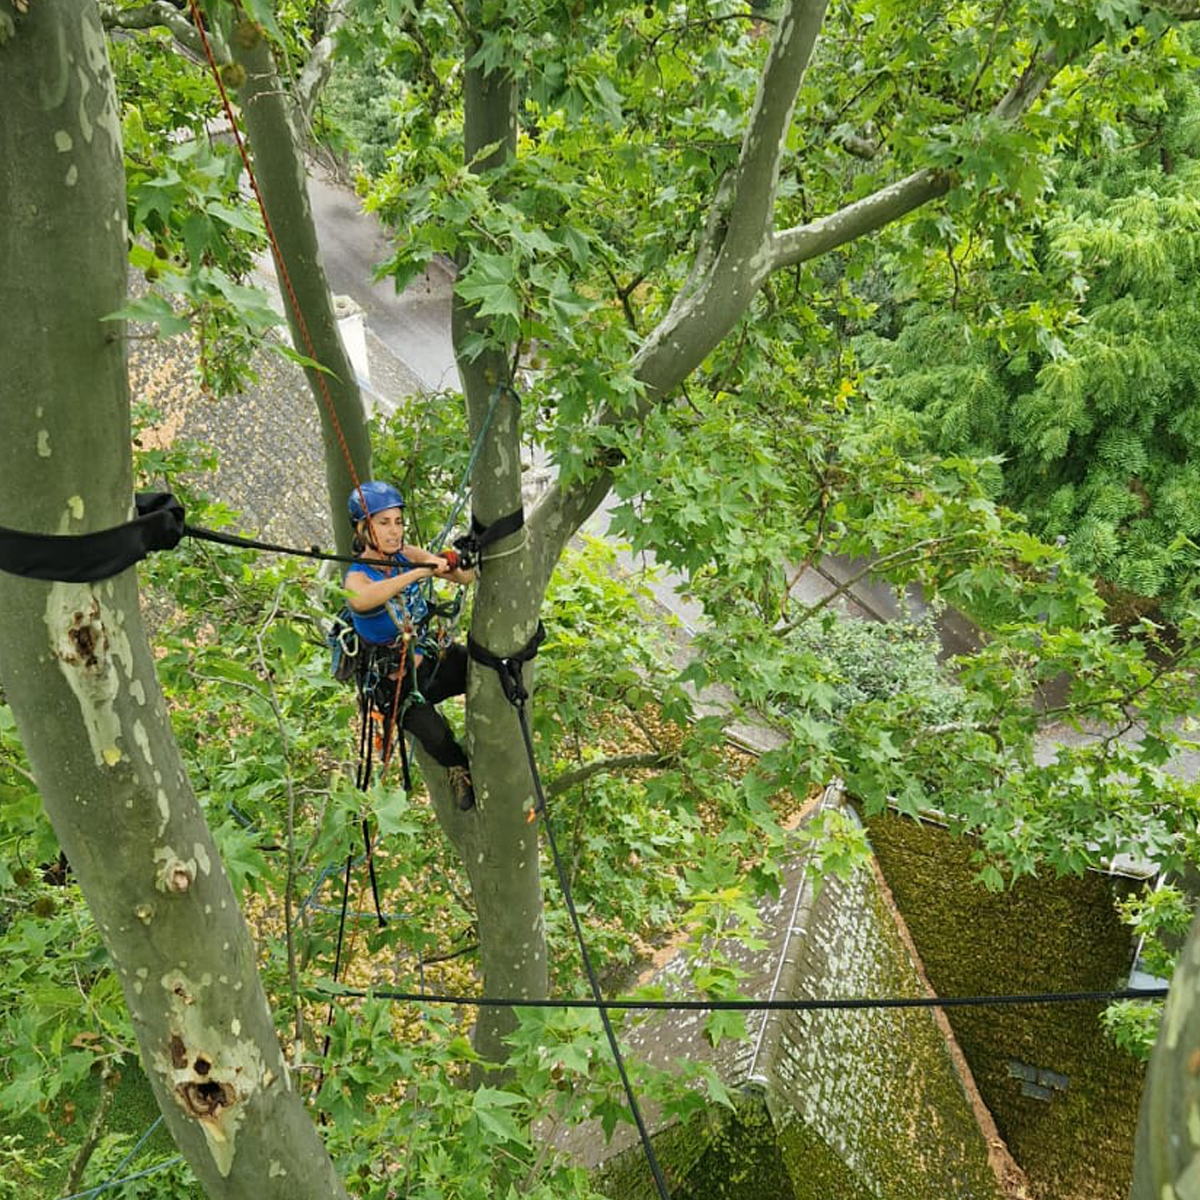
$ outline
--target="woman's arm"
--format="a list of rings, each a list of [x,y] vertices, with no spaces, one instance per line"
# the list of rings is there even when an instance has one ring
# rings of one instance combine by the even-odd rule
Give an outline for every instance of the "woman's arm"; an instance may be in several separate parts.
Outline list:
[[[351,570],[345,577],[344,585],[348,594],[347,603],[352,610],[362,613],[378,608],[401,593],[407,586],[437,574],[435,566],[423,564],[392,577],[376,581],[361,572]],[[444,563],[439,558],[435,563]]]

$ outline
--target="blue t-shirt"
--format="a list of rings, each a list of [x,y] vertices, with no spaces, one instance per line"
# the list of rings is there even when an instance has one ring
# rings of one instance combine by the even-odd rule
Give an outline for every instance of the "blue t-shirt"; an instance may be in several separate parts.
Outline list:
[[[374,609],[362,613],[350,608],[350,616],[355,629],[364,641],[377,645],[391,645],[401,638],[406,621],[412,623],[418,643],[424,640],[429,619],[429,606],[418,582],[413,582],[403,589],[397,596]],[[346,573],[361,572],[374,582],[391,578],[384,570],[363,562],[352,566]],[[393,555],[393,561],[400,572],[423,565],[411,562],[401,552]]]

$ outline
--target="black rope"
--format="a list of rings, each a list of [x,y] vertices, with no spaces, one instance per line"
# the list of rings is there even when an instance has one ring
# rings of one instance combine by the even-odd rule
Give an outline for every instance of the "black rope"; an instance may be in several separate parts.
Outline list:
[[[356,680],[361,719],[359,738],[358,759],[356,767],[356,789],[364,793],[369,789],[373,766],[373,754],[374,744],[371,715],[372,700],[367,678],[368,673],[374,670],[374,660],[365,648],[359,648],[362,656],[356,674]],[[375,867],[369,817],[364,813],[361,819],[361,829],[376,917],[381,929],[388,923],[382,909],[380,892]],[[341,928],[339,928],[339,953],[340,949]],[[344,908],[341,922],[345,922]]]
[[[370,882],[378,925],[381,929],[387,926],[387,920],[382,910],[379,886],[375,867],[369,818],[365,813],[361,820],[361,826]]]
[[[515,654],[505,657],[495,655],[470,638],[467,649],[474,659],[496,671],[506,697],[516,710],[528,758],[535,794],[534,815],[541,813],[559,882],[579,947],[595,1008],[599,1015],[660,1199],[670,1200],[670,1193],[630,1080],[615,1032],[585,940],[582,925],[573,900],[569,879],[559,851],[537,765],[525,707],[528,695],[522,676],[523,664],[533,659],[546,635],[541,621],[527,645]]]
[[[943,997],[939,996],[883,998],[740,1000],[646,1000],[628,998],[611,1000],[563,999],[535,999],[517,1000],[499,997],[437,994],[391,990],[337,988],[332,994],[340,997],[381,999],[399,1002],[421,1002],[490,1008],[579,1009],[698,1012],[727,1011],[813,1011],[1031,1006],[1083,1003],[1107,1003],[1123,999],[1146,1000],[1166,998],[1168,987],[1051,993],[1028,993]],[[316,990],[317,995],[330,995],[329,987]]]
[[[305,549],[243,537],[185,523],[183,530],[185,535],[192,538],[243,549],[249,549],[309,558],[321,561],[339,562],[354,565],[378,565],[378,559],[360,556],[349,556],[326,552],[315,546]]]
[[[336,985],[341,967],[341,960],[348,906],[350,880],[353,864],[353,854],[348,854],[343,877],[343,885],[336,945],[333,981]],[[314,1096],[319,1093],[325,1078],[325,1062],[327,1061],[332,1038],[332,1027],[335,1011],[335,1000],[331,999],[327,1010],[326,1026],[321,1055],[321,1062],[314,1091]]]

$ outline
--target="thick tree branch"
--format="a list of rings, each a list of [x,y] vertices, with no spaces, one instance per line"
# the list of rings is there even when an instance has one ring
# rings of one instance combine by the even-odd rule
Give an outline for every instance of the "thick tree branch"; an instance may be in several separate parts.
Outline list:
[[[760,81],[739,158],[728,216],[727,252],[739,263],[759,253],[770,229],[782,156],[799,89],[824,19],[828,0],[793,0],[782,16]]]
[[[950,190],[954,180],[949,171],[924,168],[822,218],[778,233],[772,238],[771,272],[809,260],[890,224]],[[993,115],[1004,122],[1014,121],[1028,109],[1049,83],[1059,68],[1052,53],[1033,61],[993,110]]]
[[[771,272],[820,256],[835,248],[888,225],[948,191],[953,180],[947,171],[925,168],[829,215],[778,234],[772,239]]]
[[[631,754],[596,760],[560,774],[546,784],[545,789],[548,796],[552,798],[595,775],[639,769],[666,769],[678,763],[678,755],[661,752],[647,752],[640,754]]]
[[[644,388],[637,412],[603,413],[596,419],[603,425],[641,419],[672,394],[747,311],[756,293],[774,271],[812,258],[883,227],[944,194],[956,183],[951,171],[926,167],[816,221],[771,235],[763,226],[773,208],[779,168],[798,90],[825,12],[825,0],[794,0],[781,19],[760,86],[732,186],[715,197],[708,224],[688,280],[655,330],[648,336],[634,364],[637,378]],[[560,553],[577,528],[602,502],[611,486],[613,463],[598,460],[596,472],[570,488],[548,490],[530,518],[541,583],[547,581]],[[1054,51],[1035,57],[991,113],[1000,121],[1013,122],[1026,112],[1062,66]]]
[[[645,389],[637,415],[642,416],[679,386],[746,311],[768,273],[770,228],[781,159],[800,86],[824,18],[828,0],[791,0],[781,17],[759,85],[736,169],[718,186],[689,276],[662,320],[645,341],[635,363],[636,376]],[[551,489],[539,504],[532,520],[547,577],[568,538],[606,496],[612,477],[607,467],[603,474],[572,489]],[[627,422],[631,414],[601,414],[601,423]]]
[[[779,20],[772,49],[762,75],[736,169],[723,179],[715,194],[691,270],[663,319],[646,339],[635,363],[635,373],[644,390],[634,419],[642,417],[678,387],[745,312],[767,276],[770,260],[769,233],[780,163],[798,92],[824,17],[828,0],[792,0]],[[600,473],[570,489],[550,489],[529,520],[538,552],[539,575],[546,581],[567,540],[603,500],[611,485],[611,466],[600,463]],[[601,414],[600,423],[627,422],[630,412]]]
[[[198,58],[203,58],[203,48],[197,32],[185,12],[165,0],[153,0],[136,9],[123,9],[114,4],[100,4],[101,19],[105,28],[132,31],[160,28],[166,29],[183,48]],[[218,62],[229,62],[228,48],[214,31],[210,31],[209,38]]]
[[[1200,1077],[1194,1067],[1200,1059],[1200,1006],[1195,1002],[1200,989],[1200,918],[1194,920],[1186,943],[1179,956],[1143,1092],[1135,1147],[1133,1179],[1129,1200],[1159,1200],[1163,1197],[1186,1195],[1174,1187],[1180,1180],[1195,1177],[1196,1149],[1187,1131],[1194,1128],[1195,1115],[1200,1102]]]

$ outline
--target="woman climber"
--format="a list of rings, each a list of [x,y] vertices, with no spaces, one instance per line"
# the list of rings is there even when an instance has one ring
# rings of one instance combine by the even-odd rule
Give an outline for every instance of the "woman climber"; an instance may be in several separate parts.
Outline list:
[[[398,717],[401,729],[411,732],[430,757],[446,769],[459,810],[467,811],[476,804],[465,752],[436,705],[446,698],[465,693],[468,654],[464,646],[454,642],[442,648],[429,632],[431,607],[419,584],[431,578],[467,585],[475,579],[475,571],[458,568],[452,552],[439,556],[404,541],[403,496],[389,483],[368,480],[349,494],[348,510],[355,533],[355,553],[367,560],[350,567],[344,580],[352,623],[364,646],[374,649],[375,681],[370,693],[387,726]]]

